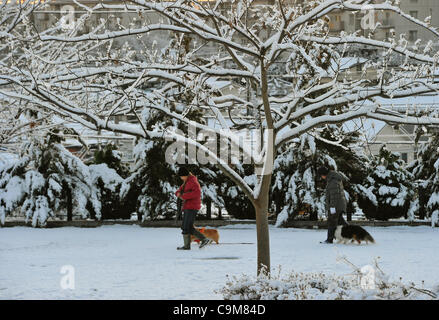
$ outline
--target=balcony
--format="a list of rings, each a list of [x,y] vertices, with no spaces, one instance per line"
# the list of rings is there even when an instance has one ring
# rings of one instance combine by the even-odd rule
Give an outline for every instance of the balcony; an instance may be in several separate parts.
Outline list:
[[[332,22],[332,20],[329,24],[330,31],[333,32],[337,32],[344,31],[345,29],[345,25],[344,21],[336,21]]]

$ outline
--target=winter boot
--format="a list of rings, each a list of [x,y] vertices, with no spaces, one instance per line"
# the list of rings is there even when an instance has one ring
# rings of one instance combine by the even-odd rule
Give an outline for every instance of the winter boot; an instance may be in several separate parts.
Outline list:
[[[191,249],[190,245],[191,241],[191,235],[189,234],[183,234],[184,246],[176,248],[178,249],[176,250],[189,250]]]
[[[200,249],[209,244],[212,243],[212,240],[205,237],[203,240],[202,239],[199,246],[199,250]]]
[[[327,240],[326,240],[319,243],[326,244],[331,244],[333,243],[334,235],[335,237],[335,232],[336,228],[334,228],[330,227],[329,229],[328,227],[328,231]]]
[[[209,244],[213,241],[210,239],[209,239],[206,237],[200,232],[196,229],[194,228],[193,234],[200,240],[199,250],[208,244]]]

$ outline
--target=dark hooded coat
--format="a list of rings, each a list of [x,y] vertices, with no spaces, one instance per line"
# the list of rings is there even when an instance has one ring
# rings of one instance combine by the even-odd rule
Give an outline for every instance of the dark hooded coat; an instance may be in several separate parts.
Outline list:
[[[340,173],[330,170],[326,178],[327,183],[326,188],[326,209],[328,213],[328,221],[332,222],[334,219],[337,224],[338,219],[341,214],[346,212],[347,203],[344,191],[343,183],[344,179]],[[330,208],[335,208],[337,214],[331,214]]]

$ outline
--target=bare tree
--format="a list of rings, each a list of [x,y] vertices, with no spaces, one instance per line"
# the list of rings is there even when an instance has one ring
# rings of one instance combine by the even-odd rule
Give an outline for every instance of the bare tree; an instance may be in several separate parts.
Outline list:
[[[369,3],[368,10],[391,11],[430,31],[434,39],[438,39],[439,32],[425,23],[403,13],[393,1],[377,4],[359,0],[274,1],[272,5],[258,5],[254,0],[228,1],[207,1],[180,0],[173,2],[134,0],[118,4],[100,3],[93,7],[81,7],[88,12],[81,17],[75,30],[63,31],[59,24],[39,33],[29,24],[24,23],[27,32],[13,38],[14,47],[9,46],[8,58],[0,61],[0,94],[29,108],[54,114],[94,130],[107,130],[150,139],[172,139],[184,142],[208,154],[212,161],[244,192],[255,208],[257,229],[257,271],[270,270],[270,253],[268,219],[269,190],[272,176],[271,169],[279,148],[298,136],[311,132],[318,137],[318,128],[330,123],[342,123],[355,118],[364,117],[382,120],[390,123],[439,124],[439,119],[423,115],[393,112],[380,105],[376,99],[408,97],[437,91],[439,86],[434,77],[439,56],[428,44],[423,50],[409,47],[403,40],[380,41],[359,35],[342,32],[337,35],[329,34],[328,14],[337,11],[359,12]],[[146,129],[141,119],[149,110],[154,110],[175,121],[219,136],[250,159],[256,168],[257,182],[254,189],[241,177],[233,165],[192,136],[168,128]],[[348,56],[347,49],[353,45],[379,51],[380,59],[368,61],[364,68],[378,71],[373,79],[349,80],[343,77],[341,63]],[[101,21],[91,31],[84,33],[81,28],[90,16],[102,10],[124,10],[137,13],[143,23],[128,27],[116,23],[114,29],[105,28],[105,21]],[[262,144],[260,152],[256,154],[238,140],[234,130],[243,128],[259,130]],[[222,127],[217,129],[189,120],[185,115],[193,108],[212,114]],[[250,100],[242,92],[225,94],[218,90],[215,80],[228,80],[243,90],[250,90]],[[280,74],[287,84],[287,94],[275,93],[271,86],[274,73]],[[139,121],[137,126],[114,122],[114,115],[135,115]],[[170,41],[162,48],[147,39],[158,33]],[[396,69],[388,63],[394,55],[402,56],[405,62]],[[125,39],[137,39],[137,44],[119,45]],[[8,46],[2,39],[1,47]],[[242,116],[244,108],[250,111]]]

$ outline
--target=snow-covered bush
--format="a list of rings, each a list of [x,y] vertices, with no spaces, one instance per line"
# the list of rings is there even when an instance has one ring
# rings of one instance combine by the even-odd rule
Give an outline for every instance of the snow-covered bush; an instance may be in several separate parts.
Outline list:
[[[369,165],[368,174],[362,186],[357,187],[368,197],[363,197],[358,199],[358,203],[368,219],[387,220],[393,218],[398,218],[403,216],[408,217],[408,213],[411,201],[414,196],[413,177],[411,173],[406,170],[404,161],[400,158],[399,154],[393,153],[384,146],[380,150],[379,155],[373,158]]]
[[[23,158],[15,161],[0,163],[0,222],[3,226],[6,216],[13,212],[23,201],[25,194],[25,182],[24,175],[30,158]]]
[[[95,152],[94,157],[93,164],[100,164],[104,163],[110,168],[115,170],[117,174],[123,178],[126,178],[129,174],[129,169],[127,165],[122,162],[122,156],[116,145],[112,143],[107,143],[104,147],[100,149]]]
[[[228,214],[229,215],[237,219],[255,219],[255,210],[251,202],[245,195],[233,182],[228,179],[222,179],[219,176],[219,183],[221,183],[221,190],[220,195],[224,202],[224,206]],[[237,165],[235,169],[242,176],[244,181],[250,186],[256,185],[256,177],[254,174],[254,170],[253,166],[246,164],[241,165]]]
[[[130,176],[124,180],[120,193],[123,201],[128,202],[135,203],[135,210],[138,214],[139,220],[155,219],[159,216],[172,216],[176,211],[176,205],[172,190],[176,191],[176,185],[177,181],[175,175],[172,177],[173,171],[164,160],[164,153],[161,148],[164,144],[157,144],[152,141],[142,140],[138,141],[133,151],[135,161],[135,165]],[[172,180],[176,181],[171,184]]]
[[[317,180],[316,169],[321,165],[325,164],[324,154],[317,152],[315,138],[305,133],[300,139],[300,143],[289,145],[287,149],[276,159],[273,172],[272,197],[278,215],[276,225],[280,226],[286,222],[299,216],[299,213],[308,213],[315,217],[319,216],[323,217],[325,213],[325,206],[324,193],[321,188],[317,188]]]
[[[224,196],[221,192],[221,182],[224,178],[220,170],[211,165],[207,165],[205,166],[200,166],[197,171],[198,172],[197,177],[199,179],[202,191],[202,200],[206,207],[210,206],[213,204],[219,208],[225,208],[225,201]],[[213,208],[211,206],[210,210]]]
[[[182,182],[177,174],[179,164],[172,165],[165,162],[165,154],[166,144],[142,139],[136,145],[133,152],[135,160],[135,165],[130,176],[124,180],[120,192],[122,202],[134,204],[133,210],[137,212],[139,220],[145,220],[161,218],[170,218],[176,214],[177,210],[177,200],[174,194]],[[220,207],[224,207],[224,202],[223,197],[219,195],[219,188],[220,184],[219,175],[219,170],[207,165],[203,166],[193,165],[185,165],[196,176],[200,183],[202,190],[202,199],[203,203],[210,201]]]
[[[439,203],[439,134],[434,134],[428,144],[426,144],[418,151],[417,159],[408,166],[408,170],[412,173],[417,187],[417,196],[414,201],[416,201],[416,210],[413,214],[413,217],[416,213],[420,219],[431,218],[432,226],[438,225]]]
[[[99,211],[95,211],[93,206],[89,202],[87,208],[91,213],[91,217],[93,218],[97,217],[96,213],[100,211],[100,219],[129,219],[131,215],[130,204],[120,200],[120,191],[123,182],[123,178],[113,168],[109,168],[104,162],[100,164],[92,165],[88,166],[90,172],[92,187],[96,192],[98,201]]]
[[[416,287],[414,283],[406,283],[402,281],[392,281],[379,267],[377,263],[359,268],[350,263],[346,258],[340,258],[354,267],[354,273],[346,275],[338,275],[313,272],[291,272],[282,276],[279,268],[279,274],[269,274],[262,272],[257,277],[245,275],[229,277],[225,286],[218,291],[227,300],[372,300],[391,300],[432,299],[438,299],[439,286],[432,290],[428,290],[421,287]]]
[[[325,182],[317,174],[317,168],[324,165],[341,173],[347,178],[344,184],[346,198],[348,203],[347,211],[351,213],[355,211],[355,201],[358,196],[362,196],[362,192],[357,188],[365,174],[365,158],[351,149],[352,145],[357,141],[357,134],[345,132],[338,125],[328,125],[320,134],[319,140],[307,133],[301,136],[299,142],[290,144],[283,153],[278,156],[275,161],[271,194],[272,201],[278,215],[276,225],[281,226],[289,220],[305,217],[314,220],[326,218],[325,203]]]
[[[125,201],[121,198],[120,193],[124,180],[129,174],[129,167],[122,162],[122,156],[116,145],[112,143],[108,143],[95,152],[93,160],[88,163],[93,186],[97,191],[101,209],[101,219],[130,219],[132,213],[135,209],[135,201]],[[96,216],[90,202],[87,207],[91,213],[92,218]]]
[[[26,221],[32,221],[32,226],[45,226],[47,219],[54,216],[58,211],[67,210],[67,219],[71,220],[74,215],[85,218],[89,216],[88,205],[92,207],[98,219],[101,213],[98,191],[93,184],[89,169],[81,160],[73,155],[60,144],[61,139],[57,132],[53,132],[42,138],[34,138],[23,145],[20,160],[8,166],[0,167],[0,219],[3,223],[6,215],[21,208],[21,213],[25,215]]]
[[[177,213],[177,199],[174,194],[182,182],[177,174],[180,163],[171,164],[167,157],[178,156],[168,149],[172,142],[160,140],[139,139],[133,151],[135,163],[130,175],[124,181],[120,193],[123,202],[134,204],[133,210],[137,212],[139,220],[145,220],[161,218],[170,218]],[[195,165],[187,164],[186,166],[199,180],[202,190],[202,201],[205,203],[209,201],[221,207],[225,205],[219,193],[219,187],[221,183],[219,179],[219,170],[212,165]],[[172,120],[158,112],[146,109],[141,115],[146,128],[150,130],[162,130],[163,127],[172,125]],[[186,153],[177,155],[183,158],[184,163],[199,163],[194,159],[190,159],[186,147]],[[185,115],[191,119],[200,119],[201,113],[197,111],[190,111]],[[188,131],[187,127],[182,125],[177,128],[183,131]]]

